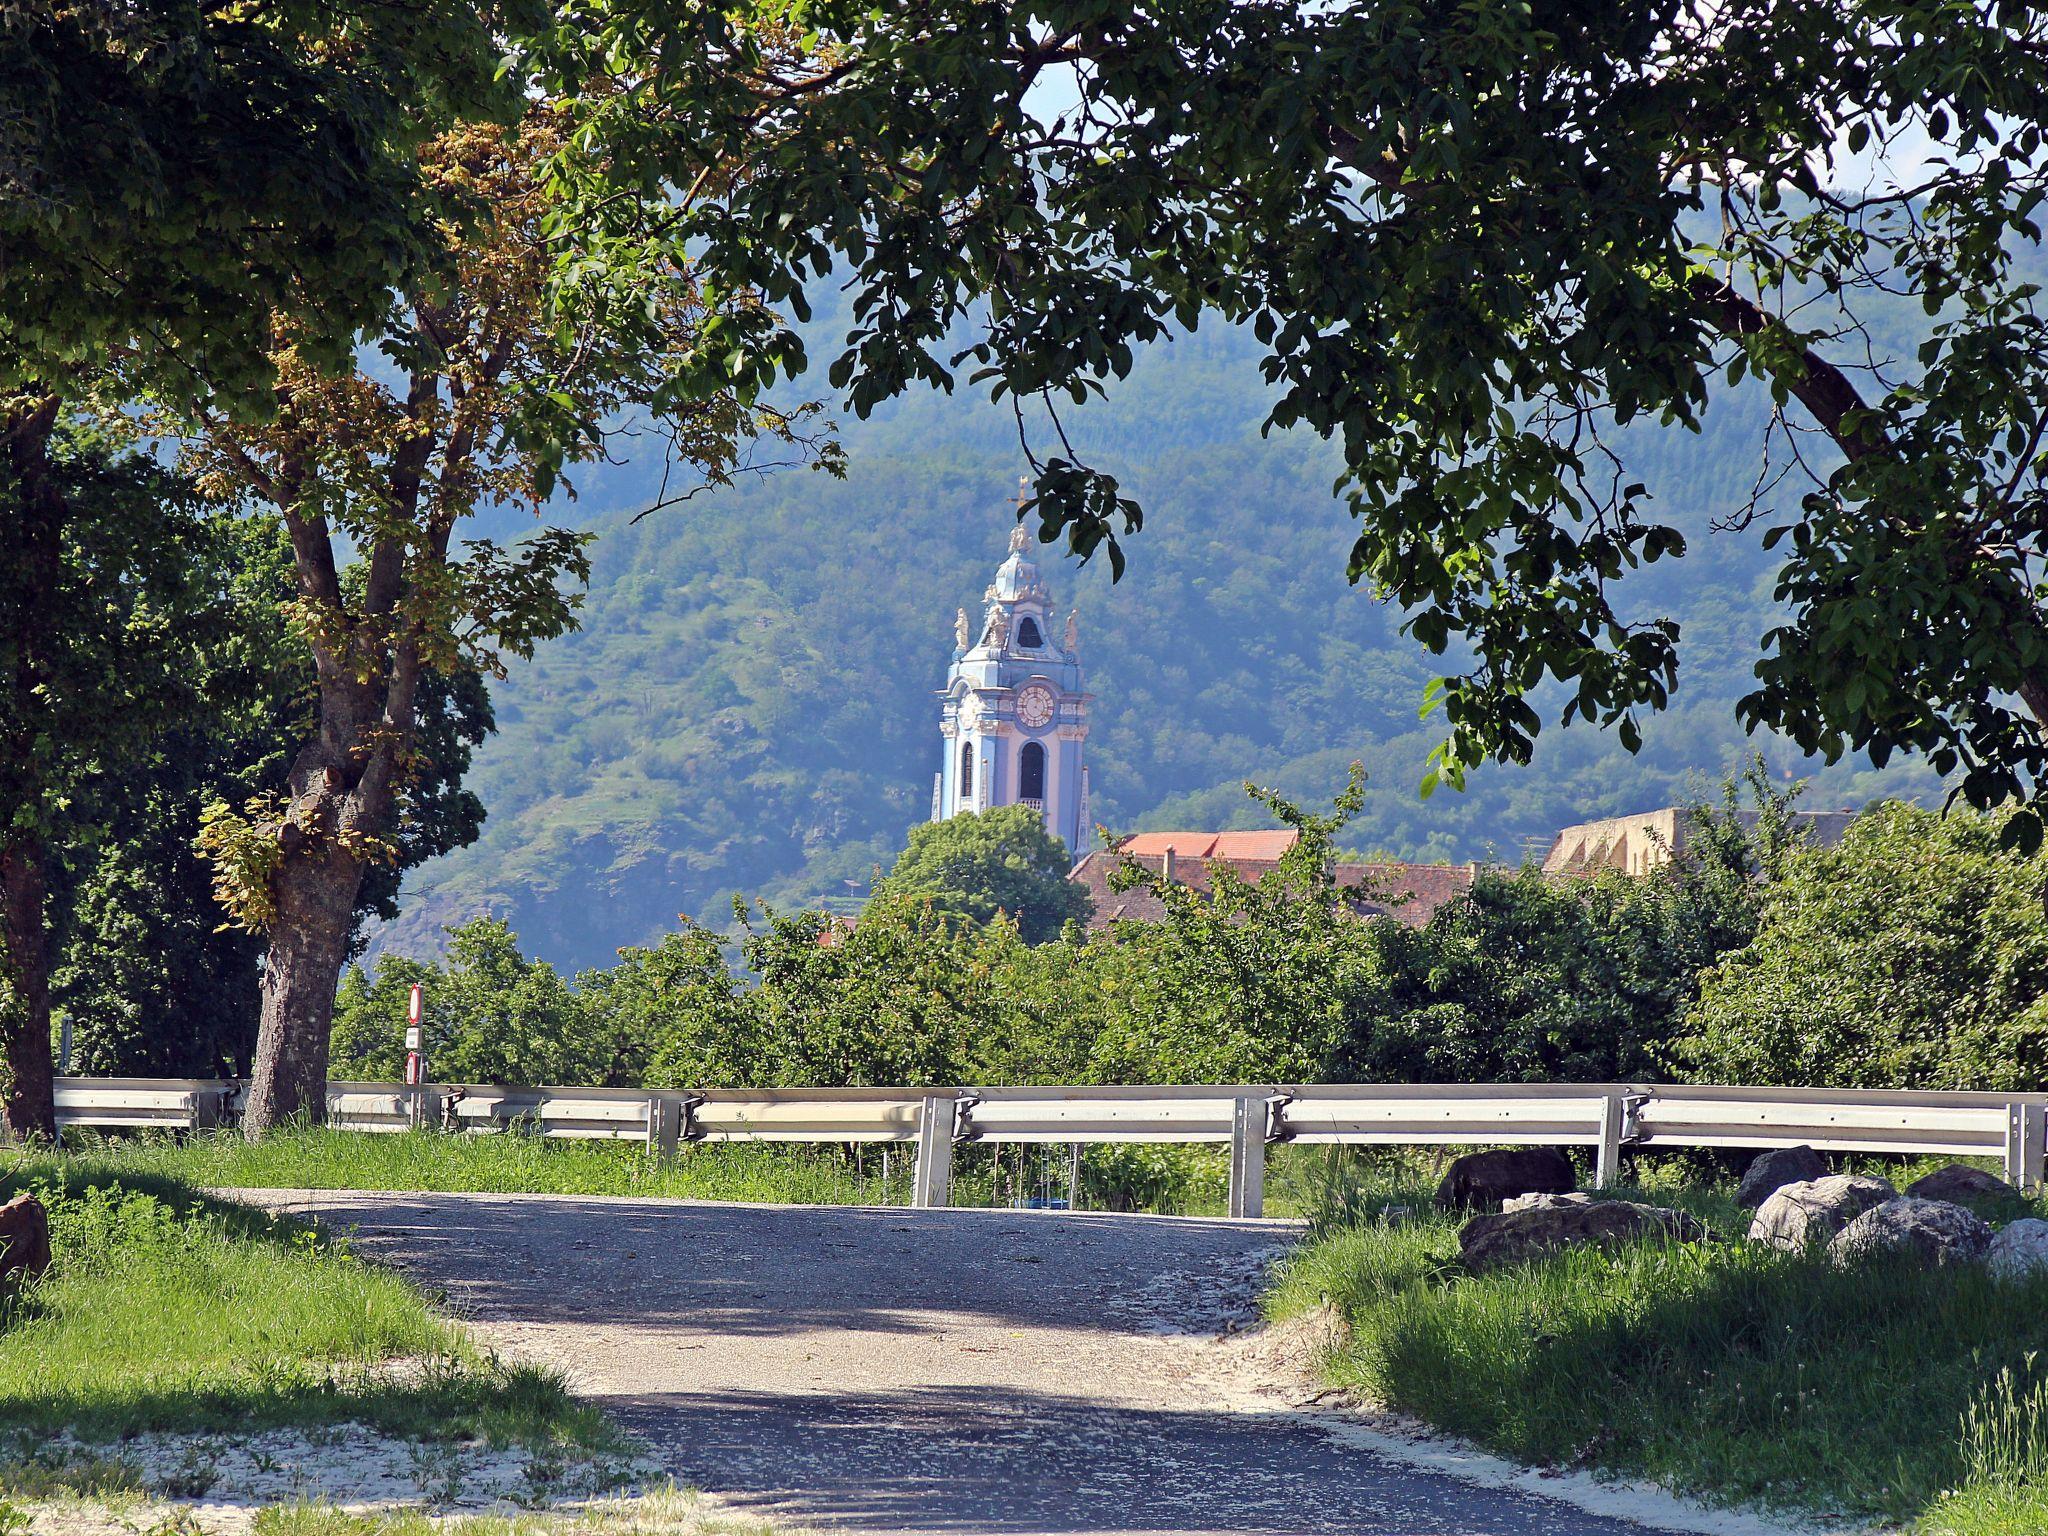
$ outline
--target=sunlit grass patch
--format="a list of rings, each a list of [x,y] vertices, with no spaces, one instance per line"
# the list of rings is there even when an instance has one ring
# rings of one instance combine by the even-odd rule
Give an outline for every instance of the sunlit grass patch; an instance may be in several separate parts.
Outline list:
[[[1276,1318],[1328,1304],[1344,1318],[1349,1333],[1326,1366],[1331,1382],[1518,1460],[1647,1476],[1695,1496],[1857,1518],[1926,1522],[1926,1529],[1962,1536],[2048,1528],[2048,1282],[2000,1283],[1970,1264],[1929,1272],[1898,1264],[1831,1265],[1823,1254],[1783,1254],[1741,1241],[1747,1219],[1722,1190],[1659,1188],[1651,1199],[1688,1206],[1720,1234],[1697,1246],[1645,1240],[1610,1254],[1584,1248],[1474,1278],[1461,1268],[1456,1237],[1461,1220],[1431,1210],[1426,1189],[1412,1183],[1353,1195],[1351,1221],[1332,1225],[1282,1269],[1266,1304]],[[1373,1217],[1388,1202],[1410,1210],[1394,1224]]]
[[[472,1516],[437,1519],[419,1511],[351,1512],[320,1504],[281,1505],[257,1513],[252,1536],[794,1536],[789,1528],[720,1510],[693,1493],[670,1486],[641,1496],[599,1500],[575,1512]]]
[[[236,1430],[356,1420],[404,1435],[477,1435],[499,1443],[604,1442],[611,1434],[598,1414],[575,1403],[552,1373],[491,1359],[398,1273],[370,1264],[297,1222],[206,1197],[186,1183],[105,1157],[24,1157],[0,1179],[0,1197],[29,1189],[50,1211],[54,1262],[47,1276],[0,1295],[0,1428],[49,1432],[68,1427],[95,1439],[153,1429]]]

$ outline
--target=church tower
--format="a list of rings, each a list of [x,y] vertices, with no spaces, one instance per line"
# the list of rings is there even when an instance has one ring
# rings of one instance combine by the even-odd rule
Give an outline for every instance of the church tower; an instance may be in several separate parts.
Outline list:
[[[1055,635],[1052,596],[1029,552],[1031,537],[1021,524],[1011,531],[1008,554],[985,593],[986,609],[978,631],[971,629],[966,608],[956,615],[954,654],[941,699],[942,766],[934,781],[933,820],[1019,802],[1040,811],[1050,829],[1078,860],[1092,834],[1084,746],[1088,728],[1076,615],[1071,612]]]

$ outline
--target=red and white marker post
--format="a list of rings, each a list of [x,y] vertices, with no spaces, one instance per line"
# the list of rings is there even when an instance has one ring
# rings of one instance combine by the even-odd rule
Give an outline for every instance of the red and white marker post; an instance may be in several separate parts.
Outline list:
[[[425,1123],[424,1063],[423,1054],[423,988],[418,982],[410,987],[405,1038],[406,1055],[405,1066],[405,1083],[411,1090],[411,1123],[416,1130]]]

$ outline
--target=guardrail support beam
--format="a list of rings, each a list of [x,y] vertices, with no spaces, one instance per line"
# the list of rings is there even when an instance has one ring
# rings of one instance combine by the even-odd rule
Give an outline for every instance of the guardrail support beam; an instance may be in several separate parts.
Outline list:
[[[954,1138],[957,1126],[957,1101],[951,1097],[929,1096],[923,1099],[919,1116],[917,1150],[913,1192],[913,1206],[923,1209],[944,1208],[949,1205]]]
[[[1618,1093],[1610,1093],[1603,1100],[1594,1187],[1603,1189],[1617,1185],[1620,1177],[1620,1161],[1627,1120],[1627,1106],[1625,1097]]]
[[[658,1093],[650,1096],[647,1109],[648,1125],[648,1150],[662,1165],[674,1161],[681,1136],[683,1111],[682,1103],[671,1095]]]
[[[1233,1218],[1255,1218],[1263,1216],[1263,1192],[1268,1110],[1266,1098],[1239,1097],[1233,1101],[1229,1202],[1229,1215]]]
[[[2004,1166],[2006,1180],[2027,1193],[2032,1193],[2041,1188],[2044,1177],[2044,1163],[2048,1163],[2048,1106],[2024,1102],[2014,1102],[2008,1106],[2008,1127]]]

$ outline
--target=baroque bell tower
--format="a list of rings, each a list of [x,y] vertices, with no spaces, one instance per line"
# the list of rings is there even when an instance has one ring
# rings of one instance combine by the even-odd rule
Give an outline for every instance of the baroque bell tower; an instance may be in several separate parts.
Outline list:
[[[1088,702],[1078,651],[1078,616],[1071,611],[1055,636],[1052,595],[1030,554],[1031,536],[1021,524],[1010,533],[1009,550],[984,595],[985,610],[978,630],[971,626],[965,607],[956,613],[953,656],[941,700],[942,764],[935,778],[932,820],[1019,802],[1037,810],[1076,859],[1091,831],[1085,746]]]

